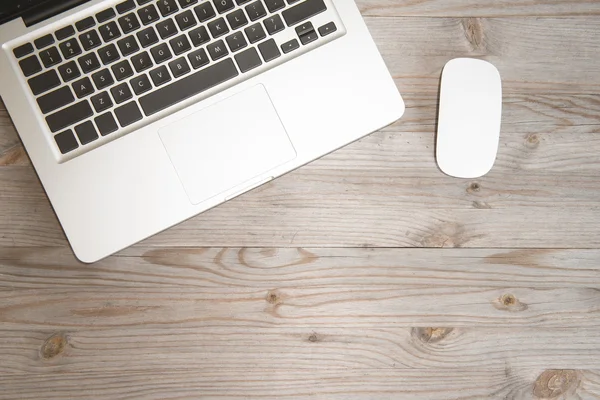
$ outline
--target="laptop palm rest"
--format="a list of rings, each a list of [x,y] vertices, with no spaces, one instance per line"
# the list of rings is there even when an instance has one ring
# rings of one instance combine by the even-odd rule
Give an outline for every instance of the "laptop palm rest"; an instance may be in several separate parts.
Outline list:
[[[295,158],[296,153],[273,105],[263,85],[258,85],[159,129],[159,135],[191,203],[196,204],[235,188],[243,189],[263,174]]]

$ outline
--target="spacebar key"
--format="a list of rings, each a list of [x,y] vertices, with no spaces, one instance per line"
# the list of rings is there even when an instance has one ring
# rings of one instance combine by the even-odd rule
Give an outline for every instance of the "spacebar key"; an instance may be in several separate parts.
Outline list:
[[[140,104],[146,116],[149,116],[189,98],[237,76],[238,72],[232,60],[229,58],[186,77],[147,95],[139,99]]]

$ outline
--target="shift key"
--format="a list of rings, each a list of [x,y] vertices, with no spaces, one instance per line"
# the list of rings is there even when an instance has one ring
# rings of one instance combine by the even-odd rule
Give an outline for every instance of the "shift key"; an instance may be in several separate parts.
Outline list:
[[[310,18],[326,10],[327,8],[323,0],[307,0],[303,2],[283,11],[282,14],[288,26],[291,26]]]
[[[50,129],[53,133],[79,122],[93,115],[92,109],[87,100],[85,100],[57,112],[46,117],[46,121]]]

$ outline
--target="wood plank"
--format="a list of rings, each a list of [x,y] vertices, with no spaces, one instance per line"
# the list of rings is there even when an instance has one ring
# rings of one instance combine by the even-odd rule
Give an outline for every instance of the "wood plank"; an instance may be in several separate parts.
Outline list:
[[[399,88],[402,93],[437,93],[442,69],[446,62],[455,57],[473,57],[486,59],[496,65],[502,75],[504,93],[556,93],[591,94],[598,93],[600,86],[600,65],[597,61],[600,44],[600,19],[594,16],[578,18],[431,18],[397,17],[390,18],[366,17],[366,22]]]
[[[415,398],[431,400],[464,399],[538,399],[545,394],[555,394],[587,399],[600,398],[600,373],[596,370],[571,371],[567,370],[532,371],[510,368],[478,370],[461,368],[441,370],[353,369],[337,370],[323,369],[315,366],[311,369],[300,370],[278,363],[270,368],[242,371],[235,369],[209,368],[183,368],[179,371],[163,371],[159,369],[151,372],[128,371],[99,375],[92,373],[73,373],[0,376],[0,384],[3,388],[0,399],[56,399],[75,398],[83,400],[92,399],[195,399],[199,398],[238,399],[309,399],[320,398],[349,400]]]
[[[38,332],[11,330],[2,330],[2,362],[0,369],[2,375],[81,372],[103,374],[129,370],[146,371],[179,371],[186,368],[195,369],[217,367],[242,371],[269,369],[275,365],[290,366],[297,370],[317,368],[323,370],[336,368],[351,369],[377,368],[382,369],[496,369],[510,367],[532,369],[598,369],[600,364],[600,337],[595,333],[598,329],[574,328],[533,329],[420,327],[410,328],[364,328],[322,327],[308,328],[260,327],[251,323],[235,326],[225,321],[212,321],[193,327],[149,325],[145,328],[122,327],[109,329],[83,330],[70,330]],[[432,331],[435,339],[429,338]]]
[[[525,2],[509,0],[431,0],[407,1],[401,2],[393,0],[356,0],[362,15],[386,17],[396,16],[459,17],[515,17],[534,16],[538,17],[547,16],[591,16],[600,14],[600,4],[595,1],[545,0],[537,0],[533,2]]]
[[[294,248],[166,248],[162,249],[133,247],[96,263],[92,266],[78,262],[67,248],[0,248],[0,289],[7,291],[53,289],[45,294],[60,294],[66,289],[82,292],[87,288],[125,293],[130,289],[172,291],[176,289],[195,291],[223,288],[245,290],[259,294],[257,298],[262,301],[270,290],[321,288],[341,286],[369,285],[390,289],[406,286],[423,287],[442,290],[466,286],[492,288],[509,292],[513,289],[586,289],[594,287],[600,273],[600,249],[444,249]],[[543,291],[531,291],[534,296],[543,295]]]
[[[96,375],[87,373],[61,374],[59,379],[54,374],[0,377],[0,382],[4,390],[0,395],[0,399],[12,399],[16,396],[22,400],[39,398],[54,399],[77,398],[82,400],[99,398],[124,399],[166,399],[209,398],[230,399],[249,398],[272,399],[305,399],[319,398],[353,400],[364,399],[392,399],[414,397],[433,400],[482,398],[491,399],[538,399],[545,394],[550,393],[588,399],[600,397],[599,372],[594,370],[571,371],[567,370],[533,371],[513,369],[476,370],[468,369],[446,370],[385,370],[373,369],[351,370],[295,370],[287,367],[244,372],[241,379],[239,370],[210,369],[187,369],[176,372],[157,371],[150,373],[131,371],[125,373]]]
[[[506,328],[556,328],[573,327],[597,329],[600,306],[600,291],[593,285],[599,273],[600,251],[534,250],[472,250],[329,249],[144,249],[135,248],[90,267],[77,262],[66,249],[3,249],[0,258],[0,321],[4,330],[69,330],[118,328],[197,329],[222,323],[226,326],[259,330],[292,327],[302,330],[325,330],[334,327],[372,328],[431,326]]]

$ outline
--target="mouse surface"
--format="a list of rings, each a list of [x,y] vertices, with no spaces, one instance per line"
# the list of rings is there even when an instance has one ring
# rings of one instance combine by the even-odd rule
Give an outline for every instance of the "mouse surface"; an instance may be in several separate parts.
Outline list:
[[[448,175],[461,178],[476,178],[484,175],[491,170],[497,154],[501,124],[502,102],[502,88],[500,75],[495,66],[483,60],[464,58],[458,58],[447,62],[442,73],[436,149],[436,157],[439,168]]]

